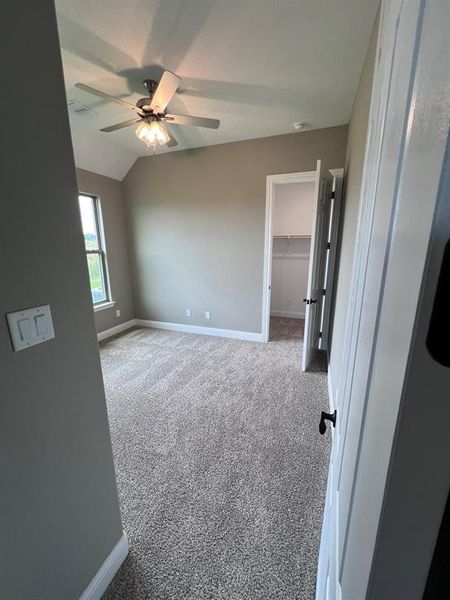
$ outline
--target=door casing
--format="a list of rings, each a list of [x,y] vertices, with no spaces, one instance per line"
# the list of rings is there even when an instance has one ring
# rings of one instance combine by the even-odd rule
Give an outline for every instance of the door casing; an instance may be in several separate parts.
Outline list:
[[[271,293],[272,261],[272,240],[273,218],[273,210],[276,186],[286,184],[312,182],[316,182],[316,171],[306,171],[291,173],[270,175],[266,177],[266,200],[265,223],[264,265],[262,307],[262,322],[261,329],[263,342],[268,342],[270,333],[270,315]]]
[[[367,596],[379,526],[383,512],[384,493],[391,461],[397,421],[407,373],[407,369],[438,192],[438,188],[448,135],[450,100],[444,92],[449,82],[447,57],[450,49],[445,23],[450,21],[449,4],[436,2],[391,0],[382,4],[361,195],[345,341],[342,351],[342,368],[335,381],[329,382],[331,409],[338,411],[337,426],[333,434],[331,459],[319,561],[316,600],[359,600]],[[419,599],[423,590],[415,577],[416,586],[408,593],[408,599]],[[433,458],[431,444],[423,448]],[[382,597],[372,587],[371,598]]]

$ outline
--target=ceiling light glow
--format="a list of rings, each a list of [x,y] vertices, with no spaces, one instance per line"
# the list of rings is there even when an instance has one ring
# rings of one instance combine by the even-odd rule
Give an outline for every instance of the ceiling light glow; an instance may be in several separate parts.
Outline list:
[[[136,130],[137,137],[143,141],[149,150],[153,149],[154,150],[157,145],[162,145],[166,144],[170,141],[170,137],[165,130],[158,121],[154,120],[155,121],[141,123]]]

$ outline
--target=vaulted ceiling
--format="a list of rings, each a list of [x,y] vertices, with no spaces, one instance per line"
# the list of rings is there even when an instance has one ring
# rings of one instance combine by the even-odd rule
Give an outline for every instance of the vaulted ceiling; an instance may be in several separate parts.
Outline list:
[[[134,135],[134,126],[111,133],[98,132],[100,128],[128,119],[133,116],[119,106],[102,100],[74,87],[75,83],[82,82],[132,102],[146,95],[142,82],[147,77],[158,81],[164,69],[176,72],[183,80],[180,89],[169,105],[170,112],[220,118],[221,125],[218,131],[172,125],[171,129],[179,144],[176,150],[293,132],[293,122],[303,121],[311,129],[347,124],[379,1],[377,0],[56,0],[56,5],[71,126],[77,166],[121,179],[138,157],[147,154],[144,144]],[[157,152],[174,151],[164,147]]]

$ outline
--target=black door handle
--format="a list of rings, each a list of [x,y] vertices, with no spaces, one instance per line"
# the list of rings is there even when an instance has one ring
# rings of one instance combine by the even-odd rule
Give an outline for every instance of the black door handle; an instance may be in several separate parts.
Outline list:
[[[306,298],[304,298],[303,301],[305,303],[308,305],[310,304],[310,300]]]
[[[439,278],[437,286],[431,318],[426,343],[427,348],[434,360],[446,367],[450,367],[450,353],[448,341],[448,337],[443,332],[447,331],[450,324],[450,317],[448,311],[448,305],[450,298],[450,288],[449,283],[450,279],[450,240],[448,240],[444,250]]]
[[[310,303],[312,304],[317,303],[317,299],[310,299]]]
[[[327,413],[323,411],[321,412],[321,416],[319,426],[319,431],[322,436],[326,431],[326,425],[325,421],[328,420],[333,424],[333,427],[337,426],[336,425],[337,412],[336,410],[332,413]]]
[[[317,299],[309,299],[305,298],[304,297],[303,302],[307,304],[307,305],[317,303]]]

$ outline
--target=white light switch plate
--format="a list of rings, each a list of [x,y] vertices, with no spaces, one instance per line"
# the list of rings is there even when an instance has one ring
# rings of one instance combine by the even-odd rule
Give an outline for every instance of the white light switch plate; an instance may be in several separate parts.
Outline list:
[[[55,338],[50,308],[50,305],[44,305],[7,314],[7,319],[14,351],[19,351]]]

